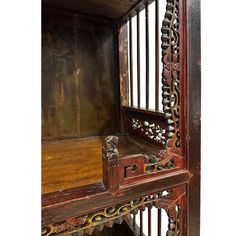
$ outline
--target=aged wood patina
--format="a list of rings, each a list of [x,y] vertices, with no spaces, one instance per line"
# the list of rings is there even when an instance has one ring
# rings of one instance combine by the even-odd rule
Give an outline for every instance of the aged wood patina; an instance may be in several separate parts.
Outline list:
[[[157,236],[163,236],[163,227],[162,216],[166,215],[168,221],[165,232],[166,236],[200,236],[200,129],[201,125],[200,96],[200,0],[170,0],[91,0],[83,1],[43,0],[42,45],[42,236],[67,236],[83,235],[106,236],[126,235],[144,236],[144,211],[147,210],[147,236],[152,236],[153,226],[157,227]],[[155,52],[154,109],[150,109],[150,77],[150,54],[153,50],[150,46],[150,39],[152,31],[150,27],[150,14],[151,4],[155,4]],[[145,47],[145,77],[143,82],[141,74],[141,47]],[[140,28],[142,19],[145,27],[145,43],[141,45]],[[141,93],[143,84],[145,84],[145,104],[142,108]],[[162,85],[162,97],[163,113],[159,106],[159,89]],[[165,2],[165,12],[161,16],[159,10],[160,1]],[[156,225],[151,224],[154,210],[158,216]],[[136,48],[134,46],[133,33],[134,27],[137,32]],[[136,16],[136,26],[132,23]]]

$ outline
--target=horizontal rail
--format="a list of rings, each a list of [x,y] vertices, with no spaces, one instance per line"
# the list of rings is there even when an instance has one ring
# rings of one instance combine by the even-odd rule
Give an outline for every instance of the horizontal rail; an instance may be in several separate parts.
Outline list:
[[[80,195],[74,195],[72,199],[68,199],[63,202],[58,202],[53,198],[56,194],[51,194],[51,201],[46,205],[42,206],[42,224],[44,225],[66,219],[68,216],[79,215],[83,215],[88,214],[96,210],[114,205],[128,200],[132,200],[145,195],[150,194],[164,190],[170,188],[176,187],[183,184],[187,183],[191,177],[188,171],[184,170],[179,171],[155,178],[147,179],[129,186],[125,186],[118,190],[115,196],[108,192],[98,192],[95,194],[91,194],[90,191],[87,191],[87,196],[80,197]],[[44,202],[46,200],[44,194],[42,197]],[[59,191],[56,195],[60,195]],[[77,187],[74,191],[78,190]]]

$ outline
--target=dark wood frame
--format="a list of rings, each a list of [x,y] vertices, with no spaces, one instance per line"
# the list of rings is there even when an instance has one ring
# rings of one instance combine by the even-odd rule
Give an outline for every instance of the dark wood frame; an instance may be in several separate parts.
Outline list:
[[[188,46],[181,49],[186,60],[183,62],[187,70],[183,76],[187,81],[185,90],[186,88],[186,93],[182,93],[181,97],[184,102],[186,108],[183,112],[182,128],[181,132],[187,132],[184,142],[187,162],[186,169],[181,169],[174,172],[165,174],[165,176],[158,176],[158,178],[142,178],[135,182],[126,184],[119,189],[118,183],[111,184],[111,189],[105,180],[105,185],[101,184],[96,184],[76,189],[69,189],[59,193],[45,194],[42,202],[43,208],[42,212],[43,216],[43,226],[49,225],[66,220],[75,220],[75,217],[83,216],[122,203],[147,195],[153,194],[168,189],[178,188],[181,189],[185,188],[186,194],[186,198],[183,202],[183,212],[184,218],[182,228],[183,235],[194,236],[200,235],[200,155],[201,103],[201,74],[200,64],[201,60],[200,55],[200,0],[188,0],[186,4],[184,15],[186,16],[185,21],[186,30],[182,37],[183,42]],[[111,163],[111,167],[119,164],[115,158],[113,163]],[[134,9],[131,14],[135,14],[136,9]],[[121,117],[124,119],[123,115],[121,110]],[[108,162],[105,167],[109,166]],[[73,225],[76,226],[78,222]]]
[[[188,57],[187,66],[188,90],[188,103],[187,105],[188,111],[188,170],[192,177],[191,178],[188,185],[188,208],[187,231],[189,236],[194,236],[200,235],[200,183],[201,143],[201,37],[200,4],[201,0],[189,0],[186,5],[187,19],[188,23],[187,34],[187,59]]]

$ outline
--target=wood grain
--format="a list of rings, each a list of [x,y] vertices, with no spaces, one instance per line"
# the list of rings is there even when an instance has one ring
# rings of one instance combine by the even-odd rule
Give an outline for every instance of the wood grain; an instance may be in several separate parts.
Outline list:
[[[200,211],[200,120],[200,85],[200,1],[179,1],[180,17],[180,54],[184,58],[183,69],[188,74],[181,76],[181,105],[181,138],[186,141],[180,143],[187,148],[183,153],[187,160],[187,168],[158,176],[149,175],[146,179],[131,182],[118,189],[115,195],[108,191],[102,182],[102,144],[105,133],[116,135],[118,121],[116,112],[117,108],[116,79],[118,77],[114,49],[115,38],[114,33],[115,22],[99,18],[95,19],[98,15],[116,20],[124,7],[128,8],[135,4],[136,0],[98,0],[76,1],[54,0],[43,0],[49,4],[55,4],[62,7],[73,9],[70,13],[63,14],[58,11],[49,11],[43,21],[43,137],[52,138],[81,137],[95,135],[102,135],[89,138],[48,142],[43,142],[42,171],[42,204],[42,225],[69,219],[74,216],[88,214],[106,207],[112,207],[148,194],[182,185],[183,188],[187,187],[187,198],[181,202],[180,212],[181,216],[180,227],[180,235],[199,235]],[[118,148],[120,157],[131,154],[145,153],[150,151],[150,142],[144,143],[128,136],[120,136]],[[125,108],[126,112],[134,113],[146,118],[152,116],[153,112],[146,110],[140,112],[135,108]],[[141,0],[123,19],[127,19],[143,8],[146,0]],[[125,234],[119,227],[114,226],[108,234]],[[164,115],[158,112],[158,121],[165,121]],[[77,15],[76,10],[93,16]],[[78,9],[69,4],[78,4]],[[96,235],[106,235],[105,231]],[[124,43],[124,56],[127,45]],[[125,68],[122,73],[126,74]]]
[[[201,0],[191,0],[187,1],[187,5],[186,12],[188,21],[187,36],[187,56],[188,54],[187,63],[187,78],[189,79],[188,84],[187,110],[188,112],[188,150],[187,154],[188,160],[188,169],[192,175],[191,179],[188,186],[188,219],[187,232],[189,236],[193,235],[200,236],[200,189],[201,181],[200,177],[201,169],[201,19],[200,14]]]
[[[44,142],[42,146],[42,194],[53,192],[60,191],[71,188],[80,187],[91,184],[102,182],[102,144],[105,137],[101,136],[102,137],[94,137],[71,140]],[[131,154],[148,153],[152,152],[153,150],[143,143],[127,136],[120,136],[118,145],[119,155],[120,158]]]
[[[69,0],[71,1],[63,0],[43,0],[43,3],[61,7],[78,11],[82,13],[87,14],[95,15],[112,19],[118,19],[122,17],[127,12],[136,4],[141,0],[88,0],[84,1],[80,0]]]
[[[46,143],[42,144],[42,192],[45,193],[64,190],[64,189],[82,186],[102,181],[102,138],[96,137],[98,138],[76,140],[72,141],[65,141]]]
[[[118,91],[115,79],[116,75],[115,54],[114,24],[110,22],[100,20],[96,20],[70,12],[55,10],[46,7],[43,12],[42,54],[42,134],[44,139],[59,138],[83,137],[107,134],[115,132],[118,125],[117,117],[118,103],[116,99]]]

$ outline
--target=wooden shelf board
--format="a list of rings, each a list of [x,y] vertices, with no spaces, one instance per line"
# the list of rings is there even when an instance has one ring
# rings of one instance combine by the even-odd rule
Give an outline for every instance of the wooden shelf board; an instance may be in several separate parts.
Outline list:
[[[105,137],[103,136],[96,136],[98,137],[80,138],[82,139],[56,141],[44,142],[42,145],[42,194],[61,191],[72,188],[85,186],[102,182],[102,144]],[[128,136],[119,136],[119,145],[118,143],[119,156],[122,157],[134,154],[154,153],[153,148],[150,148],[143,143]]]

